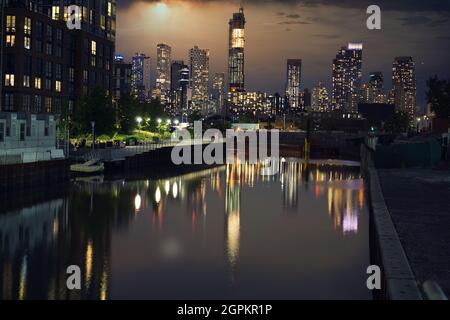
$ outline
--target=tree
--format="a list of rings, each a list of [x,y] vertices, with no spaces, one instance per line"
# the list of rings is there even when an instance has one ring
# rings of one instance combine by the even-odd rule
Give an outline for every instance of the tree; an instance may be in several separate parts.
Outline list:
[[[139,115],[141,107],[137,99],[130,95],[125,95],[119,100],[118,107],[118,122],[120,127],[120,131],[123,133],[128,134],[132,133],[135,128],[137,124],[136,119]]]
[[[393,114],[392,118],[385,123],[384,128],[385,131],[395,134],[408,132],[410,128],[410,121],[409,116],[406,112],[399,110]]]
[[[78,101],[73,116],[73,122],[75,134],[81,135],[91,133],[91,122],[95,121],[95,131],[96,135],[112,135],[116,129],[115,124],[116,120],[115,111],[112,105],[112,101],[111,97],[107,95],[105,90],[100,87],[95,87],[89,96],[85,96]]]
[[[189,116],[189,122],[191,122],[200,121],[202,118],[201,112],[198,110],[194,110]]]
[[[427,82],[428,89],[427,94],[428,102],[431,106],[431,110],[435,113],[438,118],[450,118],[450,80],[439,80],[437,76],[434,77],[430,78]]]

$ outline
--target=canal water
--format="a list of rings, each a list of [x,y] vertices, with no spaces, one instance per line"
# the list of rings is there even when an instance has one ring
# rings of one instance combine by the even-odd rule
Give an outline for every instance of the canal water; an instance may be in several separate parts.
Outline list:
[[[0,299],[370,299],[371,295],[366,286],[366,269],[369,263],[368,218],[362,178],[358,167],[351,163],[327,162],[305,163],[296,159],[283,159],[279,173],[271,176],[261,175],[261,166],[246,163],[229,165],[178,175],[155,179],[145,177],[113,180],[105,177],[80,178],[73,182],[65,195],[0,214]],[[66,284],[68,265],[78,265],[81,271],[81,290],[68,290]]]

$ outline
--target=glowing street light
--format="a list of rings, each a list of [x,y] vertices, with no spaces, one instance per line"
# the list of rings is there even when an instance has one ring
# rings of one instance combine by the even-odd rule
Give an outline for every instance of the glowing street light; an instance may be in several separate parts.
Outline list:
[[[179,124],[179,120],[177,119],[175,119],[174,122],[175,125],[178,125]]]
[[[163,119],[158,118],[157,121],[158,124],[161,124],[162,120]]]

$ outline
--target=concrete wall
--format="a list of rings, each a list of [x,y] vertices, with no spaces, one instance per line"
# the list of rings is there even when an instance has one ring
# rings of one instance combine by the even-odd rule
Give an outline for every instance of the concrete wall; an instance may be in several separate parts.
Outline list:
[[[14,163],[40,161],[63,157],[63,154],[59,154],[55,152],[56,148],[56,122],[53,115],[42,115],[0,112],[0,163]]]

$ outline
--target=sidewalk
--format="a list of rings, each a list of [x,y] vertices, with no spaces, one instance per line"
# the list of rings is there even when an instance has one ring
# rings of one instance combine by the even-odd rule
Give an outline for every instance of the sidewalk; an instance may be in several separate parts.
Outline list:
[[[422,169],[417,168],[413,169],[377,169],[385,201],[401,242],[409,261],[411,267],[417,279],[421,284],[425,281],[431,279],[436,281],[441,287],[447,296],[450,297],[450,170]]]

